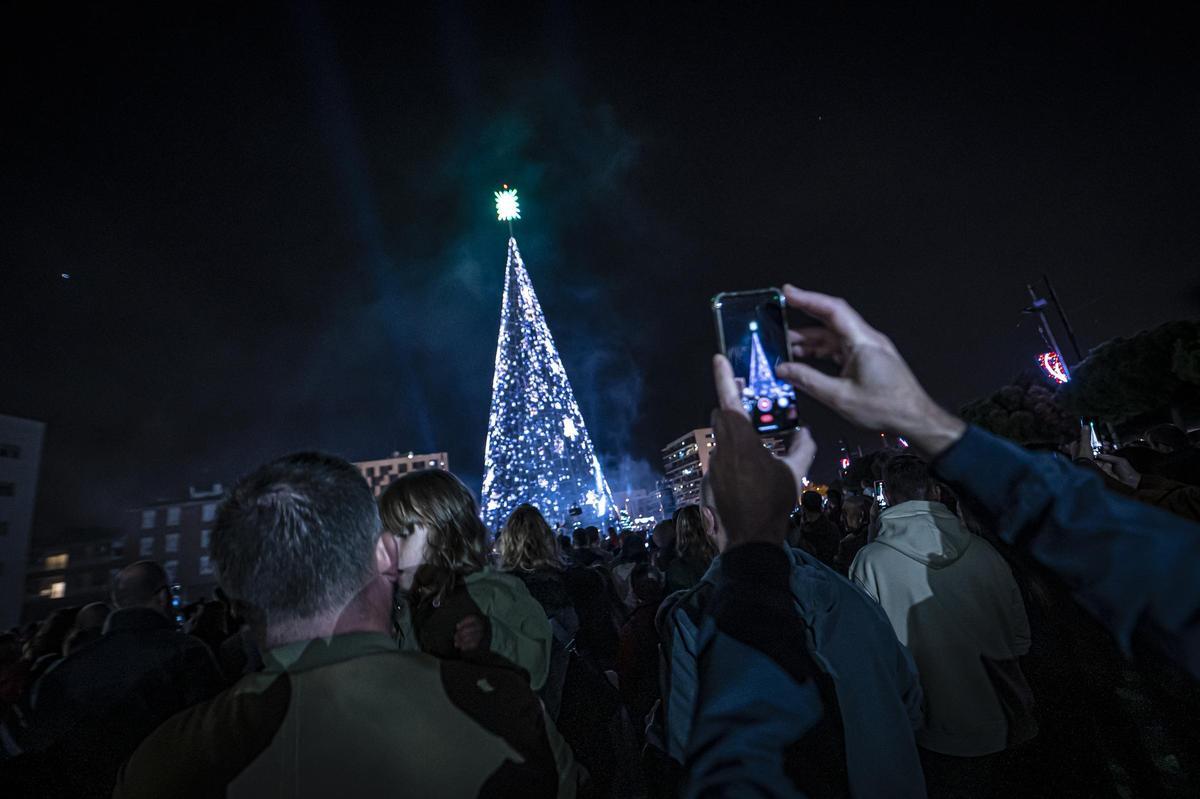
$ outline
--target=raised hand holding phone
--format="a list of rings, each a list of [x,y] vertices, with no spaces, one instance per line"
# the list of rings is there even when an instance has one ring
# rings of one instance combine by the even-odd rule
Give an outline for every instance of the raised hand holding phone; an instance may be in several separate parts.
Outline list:
[[[739,388],[728,360],[721,354],[713,358],[713,371],[719,406],[711,417],[717,444],[710,461],[710,477],[718,511],[732,546],[753,542],[768,542],[782,545],[786,537],[790,515],[802,490],[802,481],[815,458],[816,446],[807,428],[801,428],[794,432],[787,453],[781,457],[774,456],[764,447],[742,403]]]

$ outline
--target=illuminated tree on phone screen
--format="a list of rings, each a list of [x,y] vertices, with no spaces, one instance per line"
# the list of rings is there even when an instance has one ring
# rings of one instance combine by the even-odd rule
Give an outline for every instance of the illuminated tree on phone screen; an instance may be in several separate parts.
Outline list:
[[[509,239],[485,458],[482,497],[484,523],[496,531],[519,504],[527,502],[537,507],[552,525],[569,519],[572,507],[581,509],[577,521],[602,523],[613,516],[614,503],[579,408],[514,238]]]

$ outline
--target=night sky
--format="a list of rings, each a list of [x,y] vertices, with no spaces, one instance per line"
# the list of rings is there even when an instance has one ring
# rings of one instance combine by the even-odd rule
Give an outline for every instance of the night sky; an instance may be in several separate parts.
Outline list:
[[[1112,4],[979,4],[941,14],[830,4],[777,17],[714,6],[539,4],[386,3],[266,4],[163,3],[135,13],[112,4],[7,4],[4,12],[3,234],[0,238],[0,411],[48,422],[36,533],[50,537],[67,524],[119,524],[119,509],[237,476],[270,456],[313,447],[364,460],[399,450],[448,450],[454,471],[479,486],[507,235],[493,217],[490,192],[504,181],[520,187],[524,216],[516,235],[598,450],[612,463],[609,482],[642,481],[664,443],[707,420],[713,397],[707,359],[716,344],[708,301],[715,292],[791,283],[844,296],[892,337],[937,398],[954,408],[1007,382],[1040,351],[1024,284],[1051,273],[1085,347],[1200,311],[1200,84],[1192,26],[1180,15]],[[817,476],[829,476],[843,424],[807,407],[822,454]]]

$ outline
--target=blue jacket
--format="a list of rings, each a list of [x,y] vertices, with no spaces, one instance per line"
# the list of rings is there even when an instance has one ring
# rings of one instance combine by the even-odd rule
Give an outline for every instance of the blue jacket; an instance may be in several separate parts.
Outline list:
[[[1106,489],[1099,477],[1052,455],[1031,453],[972,426],[964,436],[933,463],[934,472],[968,500],[973,512],[1003,540],[1022,549],[1065,581],[1079,603],[1104,625],[1128,654],[1135,632],[1195,678],[1200,678],[1200,527],[1170,513],[1118,495]]]
[[[789,606],[779,623],[795,632],[798,648],[820,675],[807,685],[760,691],[783,674],[736,640],[725,640],[712,649],[716,631],[701,614],[726,583],[737,578],[727,574],[728,556],[716,559],[697,587],[674,596],[666,607],[670,677],[665,698],[668,753],[680,760],[689,744],[703,747],[693,723],[697,702],[698,654],[709,645],[709,668],[722,672],[749,669],[749,675],[738,678],[760,701],[781,702],[789,708],[780,715],[773,709],[771,724],[783,724],[795,712],[812,714],[809,720],[816,725],[822,717],[837,718],[844,749],[836,754],[848,776],[852,796],[924,797],[924,783],[913,732],[922,723],[922,692],[911,656],[899,642],[878,604],[851,583],[802,550],[777,548],[785,563],[782,586]],[[830,694],[827,704],[822,702],[818,685],[827,682]],[[764,753],[745,751],[737,759],[754,761]],[[762,729],[739,731],[756,741]],[[761,718],[750,726],[762,727]]]

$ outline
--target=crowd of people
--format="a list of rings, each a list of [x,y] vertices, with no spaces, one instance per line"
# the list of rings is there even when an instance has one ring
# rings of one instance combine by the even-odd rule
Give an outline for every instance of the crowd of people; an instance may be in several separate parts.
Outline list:
[[[824,323],[789,334],[794,353],[841,363],[836,377],[799,361],[779,366],[779,377],[863,427],[895,431],[913,445],[877,460],[871,484],[804,490],[816,447],[803,428],[780,458],[765,450],[746,417],[727,360],[714,359],[716,445],[698,504],[681,508],[649,533],[585,526],[562,535],[529,503],[514,508],[500,531],[485,529],[473,493],[452,473],[434,470],[403,475],[377,501],[355,467],[336,457],[305,452],[266,463],[241,480],[222,502],[211,539],[221,590],[176,625],[165,571],[147,560],[120,571],[110,601],[56,612],[40,623],[0,636],[0,783],[6,796],[324,796],[388,791],[415,796],[787,796],[930,797],[1195,795],[1200,783],[1194,722],[1200,675],[1200,448],[1180,429],[1160,425],[1116,454],[1065,441],[1062,453],[1031,453],[965,424],[930,400],[889,340],[840,300],[787,287],[788,302]]]

